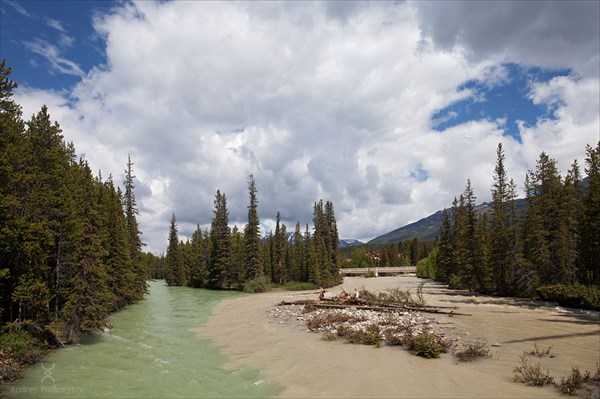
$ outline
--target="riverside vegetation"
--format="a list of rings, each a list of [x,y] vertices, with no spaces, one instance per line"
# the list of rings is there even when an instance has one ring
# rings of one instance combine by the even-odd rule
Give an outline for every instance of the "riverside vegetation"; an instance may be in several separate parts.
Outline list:
[[[142,244],[136,219],[137,211],[134,189],[133,163],[128,159],[123,191],[115,185],[111,176],[94,175],[87,161],[77,158],[74,144],[64,142],[59,123],[52,122],[46,105],[26,122],[22,117],[21,107],[12,100],[12,92],[18,86],[8,78],[11,71],[2,60],[0,69],[0,384],[20,377],[23,367],[39,361],[47,350],[80,341],[83,334],[108,328],[106,317],[109,313],[142,299],[147,290]]]

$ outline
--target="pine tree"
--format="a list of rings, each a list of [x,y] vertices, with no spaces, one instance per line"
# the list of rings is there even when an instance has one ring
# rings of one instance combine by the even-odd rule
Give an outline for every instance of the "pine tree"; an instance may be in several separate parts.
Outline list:
[[[276,226],[273,247],[273,283],[282,284],[287,281],[287,275],[288,277],[286,261],[287,243],[286,226],[281,224],[280,212],[277,212],[276,219]]]
[[[231,248],[230,229],[228,225],[229,218],[225,193],[221,194],[219,190],[217,190],[215,201],[214,217],[211,226],[210,236],[211,240],[211,250],[210,265],[208,271],[208,287],[214,289],[222,289],[229,288],[231,283],[231,272],[230,268]]]
[[[245,245],[244,236],[242,232],[238,230],[237,226],[234,226],[231,232],[231,284],[235,289],[242,290],[245,280]]]
[[[179,244],[178,231],[175,214],[173,213],[170,223],[168,243],[166,258],[166,276],[167,284],[171,286],[183,286],[186,282],[182,256]]]
[[[579,224],[581,211],[583,190],[582,185],[582,181],[579,166],[575,159],[564,180],[563,191],[563,198],[561,201],[559,231],[557,236],[558,242],[557,256],[560,267],[560,274],[559,279],[561,282],[571,284],[575,282],[577,277],[578,245],[580,237]]]
[[[101,237],[96,233],[101,229],[100,205],[90,193],[94,193],[94,182],[90,168],[85,161],[80,161],[75,171],[77,191],[75,193],[76,208],[79,214],[80,227],[75,250],[75,261],[73,266],[66,270],[69,284],[67,299],[62,310],[62,314],[67,326],[69,341],[78,342],[80,332],[89,332],[103,329],[106,325],[105,320],[115,300],[114,295],[108,287],[108,275],[106,266],[102,261],[108,252],[102,247]]]
[[[490,266],[493,277],[496,292],[504,295],[513,293],[513,288],[514,273],[518,266],[518,258],[517,225],[514,202],[516,197],[516,185],[513,180],[509,179],[504,165],[505,157],[501,142],[497,149],[497,158],[492,189],[492,198],[493,202],[492,221],[490,232]]]
[[[565,266],[559,259],[560,245],[559,235],[561,231],[560,225],[565,222],[561,219],[561,204],[564,192],[560,175],[556,167],[556,161],[552,159],[546,154],[542,152],[537,162],[535,171],[529,171],[526,176],[526,185],[528,208],[526,215],[524,229],[524,257],[530,268],[535,274],[532,287],[528,287],[529,291],[539,285],[550,284],[560,282]]]
[[[137,216],[139,213],[134,191],[135,187],[133,171],[133,163],[129,154],[128,157],[127,168],[125,171],[125,176],[124,185],[125,189],[123,201],[124,203],[129,246],[130,250],[130,257],[135,274],[137,277],[138,291],[145,293],[149,290],[145,281],[146,277],[141,258],[143,243],[141,239],[142,234],[138,227]]]
[[[260,240],[260,234],[259,219],[257,211],[257,206],[258,202],[256,194],[256,187],[253,175],[251,174],[248,178],[248,188],[250,201],[248,207],[248,222],[245,228],[244,235],[246,255],[245,256],[246,280],[251,280],[264,274],[263,265],[261,257]]]
[[[454,262],[452,244],[452,232],[450,224],[450,220],[448,210],[444,209],[442,212],[442,222],[438,244],[438,252],[436,258],[436,280],[441,282],[448,283],[451,275],[457,273],[453,268]]]
[[[586,148],[585,171],[588,177],[588,187],[582,199],[582,206],[580,218],[580,238],[578,246],[578,250],[579,256],[578,260],[579,280],[588,284],[600,284],[600,172],[600,140],[594,149],[589,144]]]
[[[297,222],[294,232],[292,248],[291,248],[290,271],[290,276],[292,281],[306,281],[303,275],[304,251],[304,247],[303,238],[299,222]]]
[[[189,286],[197,288],[201,288],[207,286],[207,267],[210,242],[206,234],[201,229],[199,225],[197,225],[196,229],[193,233],[191,239],[191,256],[190,273]]]

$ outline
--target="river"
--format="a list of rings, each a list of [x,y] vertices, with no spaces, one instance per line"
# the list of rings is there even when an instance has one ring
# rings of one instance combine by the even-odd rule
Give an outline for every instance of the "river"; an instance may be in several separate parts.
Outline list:
[[[52,352],[42,362],[27,369],[24,378],[8,388],[6,394],[11,398],[59,397],[63,398],[126,397],[178,398],[195,397],[273,397],[281,391],[281,387],[266,383],[261,376],[260,370],[253,370],[243,367],[225,370],[222,366],[227,359],[211,341],[199,338],[190,330],[206,322],[214,305],[225,299],[238,297],[243,294],[181,287],[168,287],[164,281],[151,281],[149,294],[144,300],[110,316],[113,330],[87,338],[81,345],[72,346]]]

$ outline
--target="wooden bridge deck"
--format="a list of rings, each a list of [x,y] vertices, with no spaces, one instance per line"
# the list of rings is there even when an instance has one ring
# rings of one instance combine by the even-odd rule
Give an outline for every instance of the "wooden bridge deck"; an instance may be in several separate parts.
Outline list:
[[[344,268],[340,269],[339,273],[345,276],[355,276],[367,274],[369,272],[373,272],[377,276],[385,276],[407,274],[412,274],[416,273],[416,266],[404,266],[402,267],[385,267],[363,268]]]

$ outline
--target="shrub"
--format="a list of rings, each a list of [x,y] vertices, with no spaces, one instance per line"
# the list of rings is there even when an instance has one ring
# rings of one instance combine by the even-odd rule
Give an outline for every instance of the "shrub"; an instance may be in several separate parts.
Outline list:
[[[47,350],[47,345],[33,337],[25,331],[21,330],[6,333],[0,336],[0,348],[12,358],[16,362],[22,365],[29,365],[40,361]]]
[[[10,381],[13,381],[21,377],[23,369],[21,365],[10,357],[10,354],[2,349],[0,352],[0,384]]]
[[[244,285],[244,292],[249,293],[258,293],[267,292],[270,288],[270,284],[268,280],[265,276],[260,276],[248,281]]]
[[[528,360],[526,354],[520,356],[521,363],[521,367],[516,367],[513,371],[514,377],[514,381],[526,384],[532,386],[542,386],[548,384],[554,383],[554,378],[550,376],[548,371],[544,372],[541,371],[541,367],[539,363],[534,366],[531,365]]]
[[[366,273],[365,272],[364,278],[372,278],[376,277],[375,272],[370,270]]]
[[[414,351],[415,351],[416,355],[426,358],[438,358],[443,349],[438,340],[436,336],[432,333],[426,332],[422,332],[416,336],[412,337],[410,341],[409,348]]]
[[[541,358],[546,357],[553,358],[556,356],[550,352],[552,347],[553,346],[549,346],[547,349],[543,350],[539,350],[537,343],[534,343],[534,350],[526,353],[531,356],[535,356]]]
[[[600,310],[600,286],[588,286],[580,284],[555,284],[553,285],[548,285],[537,288],[536,291],[537,295],[543,300],[557,302],[562,306],[594,310]]]
[[[455,348],[453,353],[455,358],[460,362],[468,362],[480,358],[489,357],[489,349],[486,342],[482,341],[468,344]]]
[[[591,381],[591,376],[589,370],[582,374],[578,367],[572,367],[570,374],[566,378],[562,376],[560,383],[555,383],[554,386],[563,394],[571,396],[576,396],[579,389],[583,388],[585,384]]]

